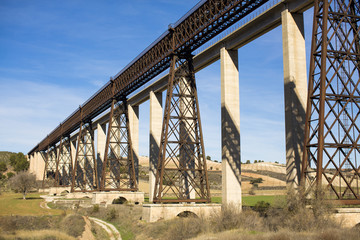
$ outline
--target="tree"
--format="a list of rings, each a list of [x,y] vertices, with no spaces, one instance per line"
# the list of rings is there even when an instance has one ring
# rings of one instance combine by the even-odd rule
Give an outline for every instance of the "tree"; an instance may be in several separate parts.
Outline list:
[[[24,154],[20,152],[16,154],[12,154],[10,158],[10,164],[14,169],[16,172],[25,171],[29,168],[29,163],[26,158]]]
[[[8,180],[9,179],[15,175],[13,172],[8,172],[7,175]]]
[[[250,160],[248,160],[247,159],[246,164],[250,164]]]
[[[23,195],[23,199],[26,199],[26,195],[30,189],[37,187],[36,186],[36,178],[34,174],[22,171],[17,174],[10,179],[10,187],[14,190],[16,190],[22,193]]]
[[[211,160],[211,156],[206,156],[207,161],[208,160]]]
[[[252,185],[257,184],[264,182],[263,181],[263,179],[261,178],[258,178],[250,180],[250,184],[254,184]]]
[[[0,162],[0,172],[5,172],[7,170],[7,166],[5,162]]]

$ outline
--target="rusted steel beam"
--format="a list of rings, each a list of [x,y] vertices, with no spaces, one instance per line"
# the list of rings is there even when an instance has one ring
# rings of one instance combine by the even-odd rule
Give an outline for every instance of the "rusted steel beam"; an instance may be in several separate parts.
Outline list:
[[[319,188],[326,187],[325,198],[346,204],[360,204],[360,147],[360,106],[359,102],[360,92],[360,1],[348,0],[338,1],[316,0],[314,10],[314,22],[313,31],[307,108],[304,149],[302,168],[301,181],[306,194],[311,194]]]
[[[125,97],[149,81],[169,67],[172,53],[181,54],[188,52],[192,52],[211,39],[223,31],[267,2],[269,0],[209,0],[207,1],[202,1],[198,4],[187,14],[172,26],[175,43],[171,44],[170,32],[166,31],[163,35],[146,49],[127,66],[114,77],[115,93],[115,97],[121,96]],[[69,135],[74,131],[79,128],[81,121],[89,120],[97,116],[110,107],[113,95],[110,81],[97,92],[82,105],[82,115],[78,109],[62,122],[62,129],[59,127],[55,128],[49,135],[38,144],[37,150],[45,150],[49,144],[53,144],[59,142],[62,135]]]

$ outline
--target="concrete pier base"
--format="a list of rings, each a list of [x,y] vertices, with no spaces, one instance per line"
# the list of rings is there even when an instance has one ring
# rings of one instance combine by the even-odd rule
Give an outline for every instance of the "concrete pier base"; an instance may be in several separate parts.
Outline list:
[[[332,216],[336,222],[337,221],[343,227],[350,228],[354,227],[358,224],[360,224],[360,208],[337,208],[335,213]]]
[[[112,204],[115,199],[125,198],[123,199],[127,201],[127,202],[137,204],[143,204],[144,200],[144,192],[121,192],[118,191],[114,192],[93,192],[92,195],[92,204]]]
[[[49,195],[58,196],[65,192],[66,194],[69,193],[70,193],[71,189],[71,187],[50,187],[49,190]]]
[[[195,214],[200,217],[201,216],[206,217],[212,214],[221,212],[221,204],[144,204],[143,207],[142,219],[148,222],[154,222],[162,219],[165,220],[172,219],[182,213],[186,212],[190,212]]]
[[[66,196],[66,198],[91,198],[93,197],[93,193],[91,192],[70,192],[72,193],[68,193]]]

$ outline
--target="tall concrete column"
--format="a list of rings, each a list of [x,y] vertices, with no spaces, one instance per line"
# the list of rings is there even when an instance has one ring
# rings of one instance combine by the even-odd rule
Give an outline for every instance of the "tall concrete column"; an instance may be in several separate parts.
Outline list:
[[[132,145],[133,154],[135,169],[136,179],[138,183],[139,181],[139,177],[138,179],[139,171],[139,106],[131,106],[129,103],[128,108],[128,112],[129,120],[130,130]]]
[[[221,67],[221,120],[222,128],[221,126],[222,144],[222,203],[227,204],[235,204],[241,207],[241,170],[240,147],[240,111],[239,88],[238,56],[237,50],[228,50],[223,47],[220,51]]]
[[[190,96],[191,94],[191,87],[189,83],[187,78],[183,77],[182,78],[179,85],[180,91],[182,95],[180,98],[179,109],[180,112],[179,115],[184,118],[180,121],[179,131],[180,130],[179,134],[180,142],[183,142],[187,144],[180,144],[179,158],[180,162],[179,164],[180,168],[195,169],[195,159],[194,155],[196,155],[195,148],[194,144],[190,143],[197,141],[194,139],[196,135],[193,126],[195,126],[194,120],[192,119],[194,115],[193,101]],[[195,171],[190,171],[188,170],[182,181],[184,188],[182,191],[189,196],[189,199],[196,199],[196,193],[193,185],[191,185],[191,178],[195,179]]]
[[[78,135],[74,136],[76,137],[71,138],[70,143],[72,163],[73,170],[74,169],[75,161],[76,161],[75,156],[76,158],[77,145],[77,141]]]
[[[43,180],[44,176],[45,162],[45,158],[44,160],[40,152],[36,152],[35,154],[36,164],[35,162],[36,170],[36,179],[39,180]]]
[[[286,180],[288,189],[293,189],[298,187],[300,180],[301,166],[304,136],[306,110],[307,92],[307,83],[305,41],[304,32],[303,13],[292,14],[286,9],[281,13],[282,23],[283,47],[284,83],[285,115],[286,150],[286,172],[287,176]]]
[[[33,154],[27,155],[27,158],[29,162],[29,168],[28,172],[30,173],[34,173],[35,175],[34,166],[35,160],[34,156],[34,152]]]
[[[155,93],[152,91],[150,91],[150,138],[149,142],[150,146],[149,159],[149,202],[153,202],[153,197],[155,185],[155,179],[156,169],[158,161],[160,144],[162,127],[163,116],[162,111],[162,93]]]
[[[101,177],[103,166],[104,157],[106,144],[106,124],[99,124],[98,122],[97,127],[97,145],[96,149],[97,149],[96,159],[98,172],[98,176],[99,182],[101,181]]]
[[[104,159],[105,150],[106,140],[106,124],[99,124],[98,122],[97,127],[97,160],[99,160],[102,162]]]

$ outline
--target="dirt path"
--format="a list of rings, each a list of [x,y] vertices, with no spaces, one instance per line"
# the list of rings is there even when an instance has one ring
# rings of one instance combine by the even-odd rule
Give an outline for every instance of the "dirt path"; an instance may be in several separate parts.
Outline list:
[[[44,202],[40,202],[40,207],[44,209],[51,209],[50,206],[49,208],[46,201],[42,201]]]
[[[91,223],[88,218],[88,217],[83,216],[83,218],[86,224],[85,225],[85,229],[83,233],[79,239],[80,240],[96,240],[94,236],[91,231]]]
[[[89,219],[93,221],[100,226],[109,234],[110,240],[122,240],[121,236],[119,232],[113,225],[108,223],[104,221],[93,217],[89,217]]]

